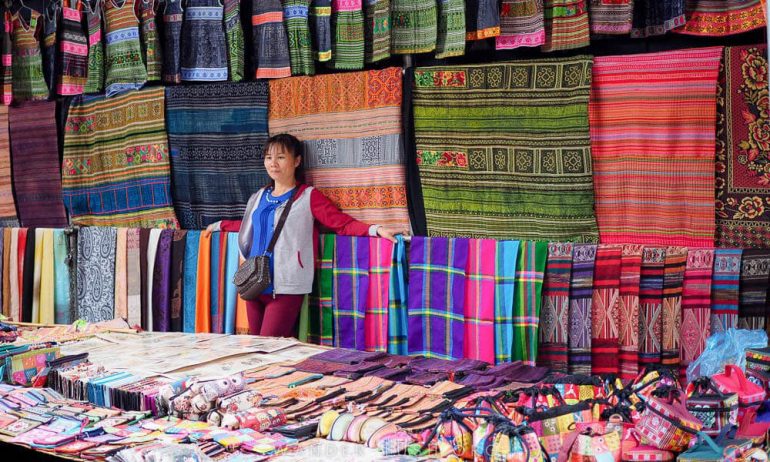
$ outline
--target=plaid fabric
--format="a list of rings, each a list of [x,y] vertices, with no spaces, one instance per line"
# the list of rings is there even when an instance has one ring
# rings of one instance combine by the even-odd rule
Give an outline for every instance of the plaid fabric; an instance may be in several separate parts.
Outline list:
[[[643,245],[624,245],[622,249],[619,298],[619,317],[618,321],[620,352],[619,357],[620,378],[624,380],[632,380],[638,375],[639,349],[639,309],[640,275],[643,249]]]
[[[765,330],[765,317],[767,313],[766,305],[768,284],[770,277],[770,250],[760,249],[747,249],[743,251],[740,278],[739,309],[739,328],[758,329]]]
[[[411,244],[409,263],[408,332],[408,349],[410,355],[423,355],[429,358],[456,359],[463,357],[465,282],[465,270],[467,263],[469,241],[465,239],[433,238],[414,237]]]
[[[405,271],[407,267],[406,258],[406,245],[402,236],[397,236],[397,242],[393,249],[393,253],[391,261],[390,274],[388,326],[388,353],[398,355],[404,355],[408,354],[407,338],[407,283]]]
[[[568,340],[568,323],[570,280],[572,267],[573,247],[572,243],[549,243],[548,248],[548,253],[543,292],[543,304],[540,319],[540,327],[538,365],[562,372],[567,372],[568,368],[567,348]]]
[[[464,313],[465,320],[464,357],[494,363],[495,357],[494,323],[495,319],[496,271],[496,241],[487,239],[470,239],[468,245],[469,249],[466,270],[465,308]]]
[[[572,277],[570,289],[569,324],[570,328],[568,340],[569,344],[568,353],[570,374],[591,374],[591,312],[594,269],[597,246],[590,244],[579,244],[574,246],[573,255]]]
[[[644,249],[640,277],[640,325],[640,344],[639,361],[640,365],[656,364],[660,363],[661,357],[662,314],[662,304],[664,277],[664,265],[666,248],[649,247]]]
[[[535,365],[537,354],[538,332],[540,311],[542,299],[542,289],[548,250],[548,243],[528,241],[521,244],[516,275],[516,292],[513,323],[514,337],[513,360],[523,360],[527,365]]]
[[[369,278],[368,301],[365,311],[364,323],[365,327],[365,350],[370,351],[387,351],[389,336],[389,319],[388,315],[389,305],[390,274],[393,257],[393,244],[389,239],[369,238]]]
[[[365,346],[365,310],[368,299],[369,285],[369,275],[368,271],[370,259],[368,238],[364,238],[349,236],[336,236],[334,257],[333,278],[333,299],[334,343],[334,347],[349,348],[363,350]]]
[[[743,250],[737,249],[716,249],[715,253],[711,295],[712,301],[710,322],[712,333],[725,331],[730,328],[737,327],[739,302],[739,290],[741,263]]]
[[[704,351],[706,341],[710,334],[710,326],[711,292],[714,257],[714,250],[700,249],[690,249],[688,253],[683,284],[681,328],[680,329],[680,377],[685,378],[687,366],[693,361]]]
[[[680,335],[683,282],[688,252],[686,248],[678,247],[668,247],[664,267],[664,279],[662,309],[662,342],[661,363],[678,369],[679,363]]]
[[[519,249],[520,241],[497,241],[496,261],[495,308],[495,320],[494,324],[495,334],[495,355],[497,364],[513,361],[513,307],[514,303],[516,267]]]
[[[617,321],[619,317],[619,296],[621,269],[622,245],[599,245],[596,256],[591,313],[591,340],[592,374],[617,374],[619,370],[619,334]]]
[[[333,326],[332,301],[334,282],[333,268],[335,247],[335,234],[322,234],[320,238],[318,256],[315,263],[316,267],[316,276],[314,280],[314,287],[309,302],[309,328],[308,341],[314,343],[326,346],[333,346]]]

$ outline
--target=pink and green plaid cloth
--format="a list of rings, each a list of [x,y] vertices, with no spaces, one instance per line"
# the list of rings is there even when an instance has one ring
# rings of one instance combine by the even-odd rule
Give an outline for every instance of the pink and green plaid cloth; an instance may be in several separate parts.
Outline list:
[[[540,311],[542,300],[542,291],[548,248],[548,244],[544,242],[522,241],[520,249],[516,274],[516,292],[513,323],[514,329],[514,336],[513,359],[523,361],[527,364],[534,366],[537,358],[538,331]]]
[[[488,362],[494,364],[495,360],[495,339],[494,335],[496,284],[496,241],[488,239],[470,239],[468,245],[468,256],[467,260],[464,320],[464,357]]]
[[[366,309],[369,299],[369,290],[370,280],[369,273],[370,251],[369,238],[346,236],[336,236],[333,274],[333,308],[334,330],[337,334],[334,338],[334,347],[363,350],[366,345],[366,327],[365,323]]]

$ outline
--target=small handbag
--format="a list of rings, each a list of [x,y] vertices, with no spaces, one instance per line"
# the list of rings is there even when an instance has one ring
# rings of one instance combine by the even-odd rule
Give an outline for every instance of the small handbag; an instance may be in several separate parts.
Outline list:
[[[681,402],[679,394],[675,393],[668,399],[650,397],[636,427],[642,438],[642,442],[667,451],[680,452],[686,449],[691,441],[702,428],[702,423],[688,411],[685,404]]]
[[[269,287],[272,281],[270,273],[270,260],[278,238],[288,217],[291,208],[299,188],[296,188],[290,199],[288,201],[274,229],[273,235],[271,240],[263,255],[259,255],[245,260],[238,268],[233,278],[233,283],[236,287],[238,293],[243,300],[255,300]]]
[[[710,436],[717,436],[722,429],[738,423],[738,395],[734,393],[725,394],[717,389],[708,377],[703,377],[696,380],[689,385],[687,391],[687,408],[689,412],[703,423],[702,432]]]
[[[756,409],[765,398],[766,394],[763,387],[748,380],[742,370],[736,365],[729,364],[725,366],[724,373],[714,375],[711,379],[717,388],[724,393],[737,393],[739,401],[739,420],[743,417],[747,409],[752,408]]]

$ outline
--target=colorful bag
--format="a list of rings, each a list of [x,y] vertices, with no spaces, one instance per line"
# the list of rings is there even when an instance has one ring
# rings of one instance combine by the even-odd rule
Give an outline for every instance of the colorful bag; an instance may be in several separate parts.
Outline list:
[[[591,400],[605,400],[608,396],[608,392],[604,382],[599,376],[573,375],[565,375],[545,378],[544,383],[558,390],[565,403],[569,405],[577,404],[582,401]],[[604,405],[594,407],[595,414],[593,419],[598,420],[601,413],[604,409]]]
[[[717,388],[724,393],[737,393],[739,401],[739,419],[743,417],[747,409],[751,408],[756,409],[765,398],[766,394],[764,388],[748,380],[742,370],[736,365],[729,364],[725,366],[724,373],[715,375],[711,378]]]
[[[754,447],[767,447],[768,441],[770,441],[768,437],[768,433],[770,429],[770,422],[756,422],[757,413],[757,409],[748,409],[745,414],[740,420],[740,424],[737,433],[737,437],[749,439],[753,442]]]
[[[31,349],[5,358],[5,366],[6,380],[11,383],[23,386],[30,386],[33,379],[45,369],[48,361],[52,361],[60,357],[60,351],[59,347],[47,347],[49,348]]]
[[[770,392],[770,372],[762,370],[754,369],[746,369],[746,376],[747,380],[753,383],[758,385],[764,389],[766,393]]]
[[[669,462],[675,459],[674,454],[668,451],[662,450],[649,445],[643,445],[641,441],[641,437],[635,428],[625,428],[621,443],[621,462]]]
[[[738,424],[738,395],[734,393],[726,394],[719,391],[708,377],[703,377],[691,383],[687,389],[687,408],[689,412],[703,423],[702,432],[710,436],[718,436],[722,429]]]
[[[577,423],[584,423],[593,422],[593,403],[585,401],[574,405],[562,405],[543,410],[520,409],[519,411],[525,416],[526,420],[540,438],[540,442],[547,453],[556,458],[562,449],[567,438],[576,427]]]
[[[729,458],[735,460],[742,454],[752,448],[751,441],[744,439],[736,440],[730,437],[730,432],[734,433],[735,427],[726,427],[715,440],[708,435],[702,432],[698,432],[698,442],[692,447],[680,455],[677,460],[683,462],[701,462],[724,461]]]
[[[621,457],[621,441],[624,429],[623,425],[609,422],[578,423],[576,429],[567,439],[559,454],[558,462],[602,462],[609,461],[619,462]]]
[[[756,370],[770,372],[770,347],[766,348],[748,349],[746,351],[746,365],[747,373],[751,370]]]
[[[679,394],[675,393],[670,399],[665,399],[650,397],[636,427],[642,438],[642,442],[667,451],[681,452],[687,448],[690,442],[702,428],[702,423],[687,410],[686,404],[681,402]]]
[[[477,462],[503,461],[510,462],[547,462],[551,460],[548,454],[542,447],[534,430],[526,425],[516,425],[510,422],[497,424],[493,432],[489,437],[481,453],[477,455]]]

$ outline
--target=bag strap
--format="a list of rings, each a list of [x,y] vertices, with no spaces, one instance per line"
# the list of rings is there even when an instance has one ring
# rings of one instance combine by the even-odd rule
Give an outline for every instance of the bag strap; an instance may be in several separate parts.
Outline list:
[[[748,382],[742,370],[738,366],[731,364],[725,365],[725,375],[730,378],[734,377],[736,378],[741,390],[745,390]]]
[[[284,226],[293,203],[300,189],[299,185],[297,185],[289,200],[288,200],[276,226],[274,230],[272,238],[266,250],[266,254],[272,254],[278,238]],[[262,194],[267,194],[270,192],[266,191]]]
[[[705,444],[711,448],[714,452],[720,456],[723,454],[723,448],[717,445],[711,437],[706,434],[699,431],[697,435],[700,443],[707,443]]]

